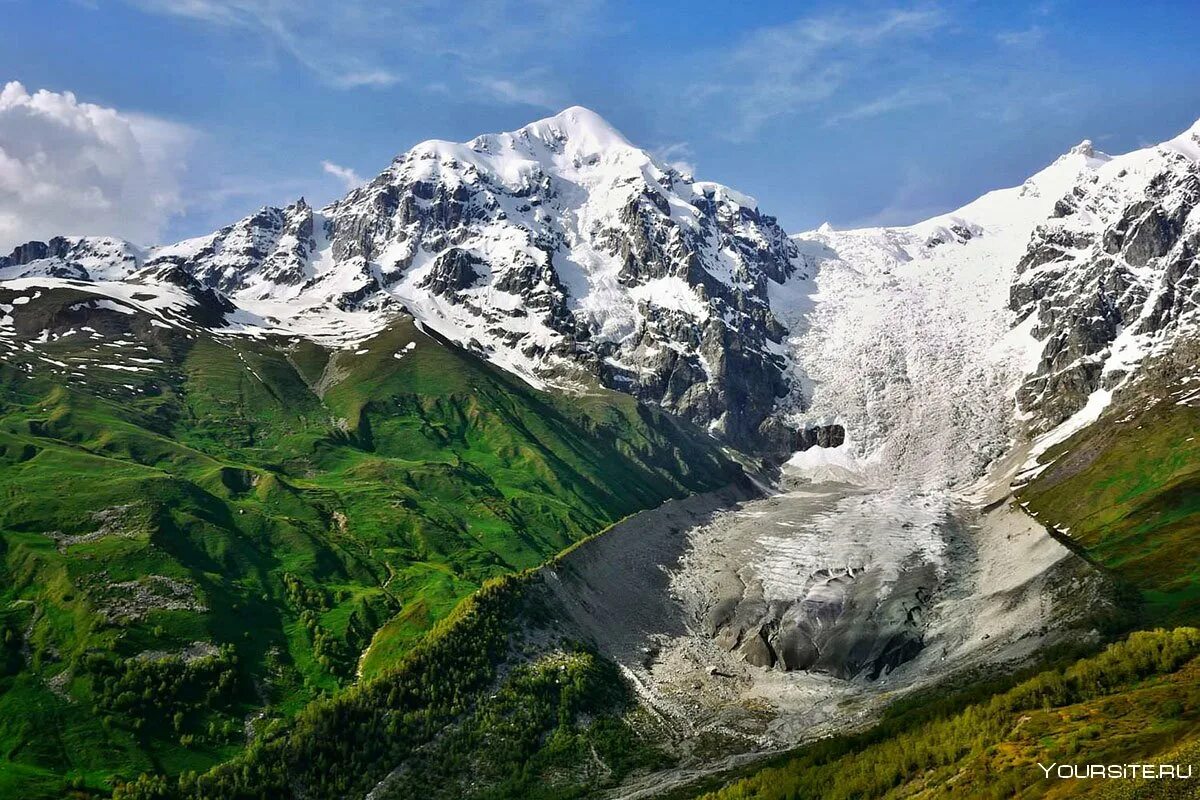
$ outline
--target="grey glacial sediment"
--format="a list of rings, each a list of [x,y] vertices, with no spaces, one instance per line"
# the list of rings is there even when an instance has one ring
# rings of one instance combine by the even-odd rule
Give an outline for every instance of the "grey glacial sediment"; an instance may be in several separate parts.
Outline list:
[[[578,547],[541,570],[539,592],[553,620],[553,635],[581,638],[618,663],[639,697],[687,765],[703,763],[692,751],[698,736],[719,737],[726,752],[764,752],[864,724],[900,693],[980,669],[1001,669],[1064,637],[1087,635],[1069,624],[1084,615],[1077,602],[1103,600],[1103,586],[1092,570],[1020,511],[1003,503],[988,510],[926,494],[886,493],[845,485],[807,484],[765,495],[744,486],[674,502],[632,517]]]
[[[733,558],[744,587],[740,596],[717,596],[706,619],[719,644],[741,653],[751,664],[785,670],[807,670],[845,679],[860,677],[873,680],[912,657],[922,647],[922,622],[930,601],[946,577],[946,553],[953,517],[946,508],[930,513],[922,496],[872,492],[852,487],[827,484],[787,491],[725,527],[724,556],[715,550],[703,555],[698,547],[691,556],[699,561],[714,558]],[[743,538],[746,544],[734,555],[727,552],[730,538]],[[704,592],[704,587],[693,583],[689,590]]]

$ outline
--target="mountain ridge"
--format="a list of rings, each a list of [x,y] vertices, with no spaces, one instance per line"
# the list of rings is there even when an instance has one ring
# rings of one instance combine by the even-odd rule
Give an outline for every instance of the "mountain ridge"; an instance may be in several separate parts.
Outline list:
[[[1099,348],[1087,343],[1080,309],[1057,321],[1044,301],[1048,293],[1096,294],[1073,269],[1050,282],[1046,263],[1081,260],[1061,243],[1105,234],[1065,230],[1082,218],[1084,227],[1114,228],[1148,187],[1133,180],[1147,169],[1185,174],[1198,157],[1200,122],[1161,145],[1114,157],[1100,152],[1085,139],[1018,186],[992,191],[957,209],[910,226],[837,231],[828,226],[790,236],[746,194],[680,174],[637,147],[595,112],[575,106],[507,133],[484,134],[462,144],[430,139],[397,156],[381,174],[319,210],[302,199],[284,207],[266,207],[209,235],[146,250],[111,238],[66,237],[21,246],[0,262],[0,280],[43,278],[85,281],[128,302],[131,294],[110,284],[137,284],[165,294],[160,303],[206,305],[206,318],[225,317],[224,330],[256,336],[275,331],[349,349],[403,314],[537,386],[576,392],[594,380],[672,411],[745,448],[784,459],[816,438],[810,429],[838,425],[851,430],[842,462],[854,472],[879,455],[887,434],[822,407],[822,398],[844,378],[825,369],[851,330],[830,337],[820,273],[835,276],[837,262],[874,277],[825,280],[843,300],[853,294],[885,317],[874,294],[954,304],[971,293],[988,295],[971,313],[986,321],[988,341],[969,331],[965,316],[947,323],[974,348],[969,355],[1004,396],[1019,381],[1015,410],[989,409],[992,430],[979,433],[987,462],[1016,437],[1044,434],[1081,410],[1102,386],[1087,363],[1065,372],[1066,364],[1127,343],[1113,341],[1126,313],[1090,309],[1111,318]],[[1165,233],[1188,254],[1190,199],[1168,212],[1178,218]],[[946,334],[912,329],[953,361],[967,358]],[[1106,210],[1075,214],[1076,206],[1098,192],[1108,192]],[[1054,330],[1076,341],[1061,352],[1040,355]],[[977,474],[981,466],[959,455],[948,469]],[[1129,269],[1120,268],[1106,280],[1131,281]],[[1094,264],[1110,255],[1098,250],[1086,256]],[[990,350],[1009,351],[997,365]],[[932,317],[957,313],[933,307]]]
[[[765,281],[785,279],[803,267],[790,240],[771,217],[762,216],[741,193],[681,175],[634,147],[594,112],[573,108],[510,133],[484,135],[462,145],[429,140],[400,155],[379,176],[318,212],[302,200],[283,208],[267,207],[212,234],[147,251],[99,274],[106,278],[139,280],[150,268],[171,264],[226,295],[249,313],[238,322],[246,329],[271,328],[352,344],[405,310],[433,329],[536,385],[576,386],[579,370],[730,436],[758,437],[774,396],[782,393],[781,330],[765,301]],[[93,277],[78,259],[32,259],[25,249],[6,260],[0,273],[9,278],[36,274],[87,280]],[[323,315],[358,317],[343,330],[321,325]]]

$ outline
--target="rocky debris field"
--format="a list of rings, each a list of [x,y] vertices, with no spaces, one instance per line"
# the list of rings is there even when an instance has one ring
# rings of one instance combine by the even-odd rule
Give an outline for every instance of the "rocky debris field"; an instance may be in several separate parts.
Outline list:
[[[1110,597],[1106,581],[1017,508],[1002,502],[985,510],[938,495],[873,490],[848,485],[800,483],[768,495],[740,488],[674,502],[635,516],[580,546],[542,570],[541,581],[557,634],[584,638],[617,662],[682,758],[678,778],[708,763],[714,742],[724,754],[765,753],[819,736],[864,725],[900,693],[980,669],[1000,669],[1066,638],[1091,636],[1087,616]],[[659,788],[675,779],[661,774],[646,785]]]

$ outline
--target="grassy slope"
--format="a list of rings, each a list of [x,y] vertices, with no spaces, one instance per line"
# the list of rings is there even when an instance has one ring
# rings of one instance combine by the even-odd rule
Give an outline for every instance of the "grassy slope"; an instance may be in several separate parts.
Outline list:
[[[566,800],[616,783],[633,769],[659,764],[663,756],[636,737],[626,720],[634,702],[615,666],[582,647],[566,643],[554,653],[534,646],[540,654],[524,660],[523,621],[543,613],[528,593],[530,571],[492,581],[462,604],[382,676],[308,707],[292,722],[275,726],[241,756],[202,775],[185,775],[174,781],[150,776],[118,789],[116,800],[164,800],[168,798],[218,798],[361,797],[387,777],[389,782],[374,795],[382,800],[422,797],[440,800],[519,798],[526,800]]]
[[[94,310],[84,321],[66,310],[73,293],[53,292],[23,307],[28,331],[94,327],[95,337],[74,335],[39,348],[67,367],[25,366],[37,356],[9,351],[0,367],[0,632],[0,797],[58,797],[69,782],[102,790],[115,776],[204,770],[242,750],[246,717],[288,718],[312,699],[391,667],[431,625],[487,579],[527,568],[623,516],[685,493],[717,487],[737,473],[706,439],[618,394],[554,399],[400,323],[354,352],[331,353],[309,344],[197,336],[151,326],[145,318]],[[182,653],[195,641],[225,648],[185,663]],[[136,355],[142,372],[101,368],[119,356]]]
[[[1172,631],[1140,632],[1100,654],[1058,669],[1048,670],[990,698],[981,698],[961,708],[908,709],[909,716],[892,715],[882,726],[862,736],[833,739],[808,748],[704,797],[708,800],[790,800],[797,798],[974,798],[1093,797],[1102,792],[1127,792],[1131,785],[1124,781],[1047,779],[1037,764],[1121,764],[1160,761],[1173,764],[1183,751],[1193,749],[1200,725],[1200,630],[1185,628]],[[1139,790],[1148,797],[1186,789],[1188,797],[1200,789],[1199,777],[1183,786],[1150,783]]]
[[[1146,407],[1114,410],[1108,421],[1089,429],[1048,452],[1042,460],[1054,464],[1017,495],[1042,520],[1068,532],[1069,538],[1093,559],[1142,592],[1147,620],[1154,624],[1200,622],[1200,408],[1179,404],[1169,397]]]

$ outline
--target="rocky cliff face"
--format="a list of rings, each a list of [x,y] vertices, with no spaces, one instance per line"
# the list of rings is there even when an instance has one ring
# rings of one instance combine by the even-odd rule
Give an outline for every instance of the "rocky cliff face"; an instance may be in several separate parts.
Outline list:
[[[551,382],[581,367],[608,385],[661,405],[725,435],[755,439],[777,396],[784,393],[783,327],[771,312],[766,285],[788,281],[802,266],[797,249],[771,217],[761,214],[750,199],[715,184],[700,183],[660,165],[588,110],[577,107],[512,133],[484,136],[463,145],[428,141],[400,157],[383,174],[324,211],[333,260],[356,265],[367,287],[413,311],[431,326],[489,356],[501,352],[522,374]]]
[[[1022,410],[1034,418],[1034,431],[1050,429],[1082,410],[1089,401],[1104,402],[1148,354],[1165,347],[1191,327],[1199,304],[1200,244],[1200,130],[1199,126],[1164,145],[1112,160],[1080,182],[1056,204],[1052,217],[1035,228],[1012,287],[1010,307],[1019,317],[1032,319],[1031,333],[1042,345],[1037,365],[1016,395]]]
[[[307,320],[357,314],[346,339],[404,310],[446,337],[537,383],[567,388],[593,379],[662,406],[752,448],[776,437],[776,449],[787,449],[786,435],[763,423],[787,388],[785,330],[770,307],[768,286],[806,277],[796,244],[749,198],[717,184],[699,182],[659,164],[587,109],[574,108],[511,133],[482,136],[465,144],[426,141],[399,157],[380,176],[319,212],[301,200],[285,208],[266,208],[210,235],[142,253],[86,239],[27,244],[2,264],[8,277],[33,274],[91,280],[72,249],[94,250],[89,259],[124,263],[117,277],[174,266],[251,313],[259,325],[276,324],[304,335]]]
[[[23,277],[48,277],[83,281],[123,279],[138,268],[143,256],[141,250],[126,242],[106,237],[53,237],[48,242],[32,241],[17,247],[7,256],[0,256],[0,279]]]
[[[174,263],[185,269],[203,284],[229,295],[263,298],[294,295],[299,292],[310,275],[309,263],[316,250],[313,211],[302,198],[296,203],[283,209],[267,207],[244,219],[209,236],[158,250],[151,255],[150,264]]]

